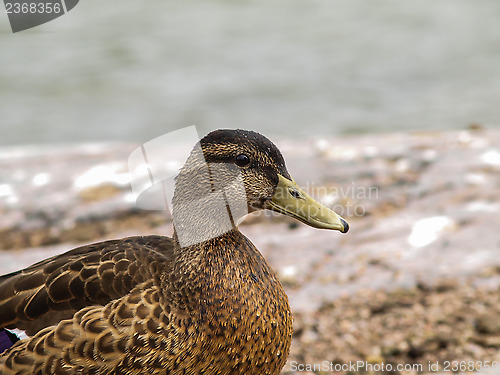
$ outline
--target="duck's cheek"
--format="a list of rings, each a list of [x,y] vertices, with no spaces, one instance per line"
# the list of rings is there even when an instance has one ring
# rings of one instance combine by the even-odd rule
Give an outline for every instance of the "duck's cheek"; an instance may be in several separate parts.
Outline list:
[[[261,203],[259,199],[253,199],[248,202],[248,211],[249,213],[257,211],[262,209]]]
[[[265,197],[253,197],[248,200],[248,211],[249,213],[261,210],[266,208],[267,206],[267,201],[271,198]]]

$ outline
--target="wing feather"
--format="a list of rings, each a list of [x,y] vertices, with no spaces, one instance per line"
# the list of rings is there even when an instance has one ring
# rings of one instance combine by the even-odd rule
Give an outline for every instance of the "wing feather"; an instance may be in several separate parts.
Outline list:
[[[39,262],[23,270],[14,272],[0,277],[0,328],[17,328],[25,330],[29,336],[48,326],[57,324],[59,320],[72,317],[75,312],[87,306],[104,305],[113,300],[123,297],[135,287],[151,278],[158,263],[169,262],[172,257],[173,246],[171,238],[160,236],[137,236],[116,240],[112,240],[79,247],[68,252]]]

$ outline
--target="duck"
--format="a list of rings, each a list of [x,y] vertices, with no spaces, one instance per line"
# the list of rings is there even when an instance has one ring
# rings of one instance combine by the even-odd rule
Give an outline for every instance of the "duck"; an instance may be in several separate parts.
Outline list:
[[[276,275],[256,247],[237,228],[247,213],[267,209],[292,217],[312,227],[347,232],[349,227],[345,219],[310,196],[298,186],[288,172],[281,152],[268,138],[254,131],[237,129],[220,129],[209,133],[197,143],[176,177],[172,208],[173,236],[147,235],[108,240],[83,246],[41,261],[21,270],[0,277],[0,329],[23,329],[29,337],[16,342],[0,355],[0,374],[51,374],[55,375],[92,374],[181,374],[248,375],[279,374],[286,362],[292,340],[293,320],[287,295]]]

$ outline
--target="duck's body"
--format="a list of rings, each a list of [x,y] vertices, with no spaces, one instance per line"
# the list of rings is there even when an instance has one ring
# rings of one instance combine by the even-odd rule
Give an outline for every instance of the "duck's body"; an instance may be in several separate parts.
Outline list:
[[[35,336],[19,342],[4,353],[0,360],[0,374],[221,374],[278,374],[285,363],[290,348],[292,332],[292,319],[287,297],[278,279],[258,250],[233,224],[239,219],[230,211],[231,228],[224,228],[217,215],[227,214],[234,205],[230,198],[233,178],[223,187],[226,211],[211,212],[211,220],[192,231],[193,218],[202,217],[213,204],[187,204],[205,197],[229,175],[223,172],[220,179],[212,173],[197,180],[194,187],[182,182],[201,176],[199,158],[194,151],[177,179],[173,213],[175,230],[173,238],[158,236],[133,237],[88,245],[36,264],[24,270],[0,278],[0,327],[18,327]],[[242,172],[249,209],[254,209],[259,201],[262,209],[273,199],[282,175],[289,177],[280,154],[273,154],[274,148],[265,164],[275,163],[278,173],[268,175],[271,187],[251,179],[252,169]],[[228,149],[221,153],[224,157],[230,153],[232,159],[243,152],[255,159],[260,147],[269,148],[254,132],[244,132],[245,140],[250,135],[257,138],[235,151],[226,151],[240,145],[235,141],[229,142],[227,132],[215,138]],[[209,164],[221,155],[208,151],[215,141],[208,142],[202,143],[204,157]],[[340,227],[330,228],[347,231],[347,223],[341,222]],[[279,206],[278,210],[288,214],[289,208]],[[319,227],[317,214],[313,225]]]
[[[236,230],[204,243],[202,248],[183,249],[183,257],[176,257],[172,239],[159,236],[132,237],[117,241],[108,241],[77,249],[72,256],[65,256],[65,269],[54,268],[62,257],[57,257],[45,265],[45,280],[40,289],[49,316],[65,305],[74,305],[77,313],[70,319],[41,330],[32,338],[13,347],[5,357],[5,365],[27,374],[141,374],[146,367],[149,374],[253,374],[252,369],[262,369],[262,374],[277,374],[285,363],[291,342],[292,320],[287,298],[281,285],[263,257],[248,239]],[[78,295],[76,286],[88,273],[92,279],[95,275],[102,274],[99,285],[93,285],[90,279],[80,290],[83,294]],[[17,279],[18,283],[40,273],[27,271],[12,277],[11,284]],[[17,305],[35,290],[29,289],[10,302]],[[30,320],[14,324],[32,331],[33,327]],[[51,293],[55,287],[69,292],[64,296]],[[82,304],[103,303],[109,303],[80,308]],[[122,298],[112,299],[122,294]]]

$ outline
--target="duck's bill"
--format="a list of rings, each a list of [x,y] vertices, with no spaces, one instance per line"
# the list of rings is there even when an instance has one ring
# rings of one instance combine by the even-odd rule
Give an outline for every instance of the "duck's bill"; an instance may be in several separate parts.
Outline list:
[[[289,180],[279,174],[279,182],[274,195],[269,202],[270,209],[295,218],[313,227],[324,229],[338,230],[343,233],[347,232],[349,228],[348,223],[339,215],[314,199],[302,190],[293,180]]]

